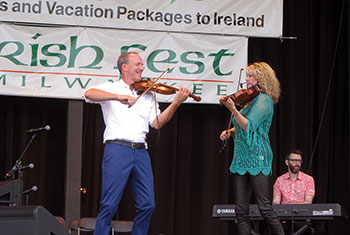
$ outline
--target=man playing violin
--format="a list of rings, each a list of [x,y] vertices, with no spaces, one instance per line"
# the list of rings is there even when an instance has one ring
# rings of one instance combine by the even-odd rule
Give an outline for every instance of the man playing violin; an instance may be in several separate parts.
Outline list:
[[[181,104],[186,100],[190,92],[187,88],[180,87],[178,92],[173,101],[163,112],[160,112],[159,107],[152,92],[147,92],[138,99],[137,93],[133,86],[134,83],[140,81],[142,73],[144,69],[141,57],[135,52],[128,52],[120,56],[118,60],[118,66],[121,76],[121,80],[114,83],[109,82],[89,89],[85,92],[85,101],[91,103],[97,103],[101,105],[104,120],[106,127],[104,133],[105,150],[102,165],[102,193],[99,210],[96,222],[95,235],[106,235],[110,233],[110,227],[112,219],[116,211],[126,185],[128,181],[136,204],[137,210],[132,231],[132,235],[143,235],[147,234],[153,212],[155,207],[153,177],[150,159],[147,150],[146,135],[149,131],[149,126],[159,129],[165,125],[172,117]]]
[[[251,235],[251,227],[249,219],[249,209],[251,194],[254,193],[257,204],[261,214],[270,227],[273,234],[285,234],[279,220],[271,206],[270,179],[273,155],[269,139],[269,132],[273,116],[273,112],[274,106],[278,101],[280,94],[280,85],[273,69],[266,62],[258,62],[248,66],[246,70],[246,80],[248,89],[258,84],[261,93],[252,100],[249,105],[245,105],[239,112],[236,108],[234,100],[230,98],[221,97],[219,101],[225,105],[231,112],[233,116],[233,128],[229,130],[225,130],[220,134],[220,139],[224,141],[234,135],[234,154],[230,168],[233,178],[233,185],[236,209],[238,232],[242,235]]]

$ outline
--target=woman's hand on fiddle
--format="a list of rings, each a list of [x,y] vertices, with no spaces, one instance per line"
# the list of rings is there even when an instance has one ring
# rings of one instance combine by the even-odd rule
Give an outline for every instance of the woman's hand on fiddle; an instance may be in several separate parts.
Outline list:
[[[237,111],[235,104],[235,102],[230,98],[229,98],[224,102],[222,102],[232,113],[236,113]],[[219,101],[221,102],[221,98],[226,98],[224,97],[220,97],[220,100]]]
[[[223,96],[219,98],[219,102],[220,104],[224,104],[227,100],[228,98]]]

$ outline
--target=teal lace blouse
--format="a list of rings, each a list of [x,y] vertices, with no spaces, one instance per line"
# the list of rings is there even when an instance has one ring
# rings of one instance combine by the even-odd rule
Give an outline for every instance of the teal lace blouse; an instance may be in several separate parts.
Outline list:
[[[237,173],[241,175],[248,173],[252,175],[258,175],[260,172],[265,175],[270,175],[271,173],[273,155],[270,144],[269,135],[269,130],[272,122],[274,105],[272,99],[265,94],[261,94],[254,98],[250,105],[245,107],[240,110],[240,113],[248,119],[247,128],[245,132],[239,125],[234,118],[233,123],[235,127],[234,150],[234,154],[230,169],[231,173]]]

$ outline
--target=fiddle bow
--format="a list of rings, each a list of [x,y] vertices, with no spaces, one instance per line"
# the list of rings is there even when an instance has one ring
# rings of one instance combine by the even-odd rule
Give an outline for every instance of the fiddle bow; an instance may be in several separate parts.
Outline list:
[[[226,147],[227,145],[227,140],[229,139],[224,139],[226,140],[222,141],[222,145],[220,150],[219,153],[220,155]],[[229,133],[229,131],[233,118],[233,114],[231,113],[230,117],[226,131],[226,133]],[[237,91],[238,91],[241,79],[241,77],[242,71],[245,69],[241,68],[243,69],[240,69],[239,80],[237,86]]]

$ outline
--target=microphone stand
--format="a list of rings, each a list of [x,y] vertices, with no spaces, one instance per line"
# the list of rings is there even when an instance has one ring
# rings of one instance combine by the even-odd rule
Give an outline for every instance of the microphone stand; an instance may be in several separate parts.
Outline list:
[[[29,194],[27,194],[26,197],[26,202],[25,206],[28,206],[29,198]]]
[[[15,172],[18,168],[18,180],[21,181],[23,176],[21,169],[22,166],[21,163],[23,157],[29,147],[30,146],[37,135],[37,133],[33,133],[33,134],[30,140],[27,144],[25,148],[20,156],[18,160],[16,160],[15,164],[7,174],[6,172],[5,178],[13,176],[12,177],[13,181],[15,178]],[[20,206],[21,204],[21,195],[17,195],[17,205]],[[20,186],[22,185],[18,184],[18,192],[22,191],[21,190]]]
[[[222,146],[219,152],[220,155],[226,147],[227,145],[227,140],[229,139],[225,139],[222,143]],[[233,116],[233,115],[231,112],[230,118],[226,131],[228,133],[232,122]],[[241,77],[242,71],[245,69],[241,68],[243,69],[240,69],[239,80],[237,86],[237,92],[239,89],[240,84],[241,86],[240,80],[241,82]]]

